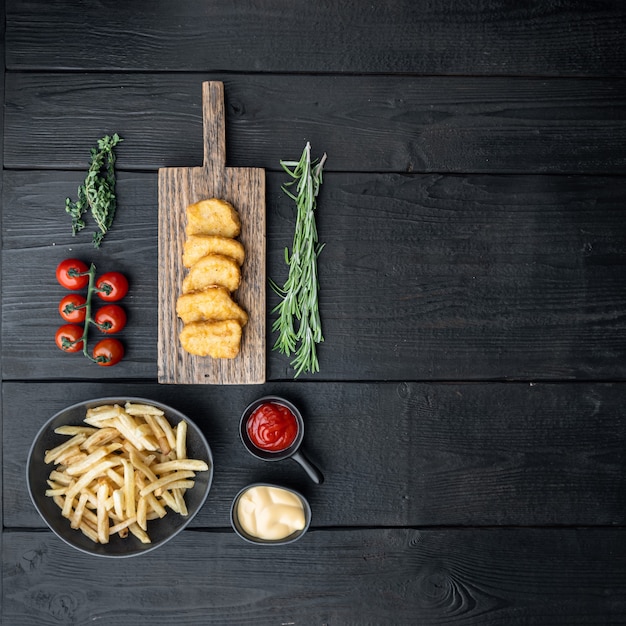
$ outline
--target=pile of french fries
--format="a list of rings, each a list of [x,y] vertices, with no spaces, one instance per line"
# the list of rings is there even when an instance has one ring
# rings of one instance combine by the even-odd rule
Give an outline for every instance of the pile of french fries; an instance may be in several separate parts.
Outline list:
[[[55,429],[55,433],[70,436],[68,440],[53,449],[46,451],[44,462],[55,465],[47,481],[49,487],[46,492],[62,510],[62,515],[70,521],[71,528],[79,530],[96,543],[106,544],[115,533],[125,539],[130,532],[143,543],[152,543],[148,531],[148,520],[165,517],[168,508],[184,517],[188,512],[184,497],[186,490],[193,487],[196,472],[209,471],[206,461],[186,458],[187,423],[183,420],[172,428],[162,410],[151,405],[128,402],[124,405],[104,405],[87,410],[83,426],[66,425]]]

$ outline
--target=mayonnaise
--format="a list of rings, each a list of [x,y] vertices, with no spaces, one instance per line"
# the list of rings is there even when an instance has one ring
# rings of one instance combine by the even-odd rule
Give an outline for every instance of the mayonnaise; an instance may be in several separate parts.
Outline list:
[[[265,540],[279,540],[287,537],[297,530],[302,530],[305,526],[305,516],[303,504],[298,496],[287,490],[276,487],[266,486],[254,486],[244,492],[238,501],[236,514],[241,528],[249,535]]]

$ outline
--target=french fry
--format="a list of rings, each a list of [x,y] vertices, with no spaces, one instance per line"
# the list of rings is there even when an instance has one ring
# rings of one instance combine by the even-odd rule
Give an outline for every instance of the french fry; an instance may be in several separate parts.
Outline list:
[[[123,519],[125,518],[124,511],[124,490],[120,488],[114,491],[113,494],[114,511],[118,518]]]
[[[167,420],[164,415],[156,415],[155,419],[163,431],[166,438],[171,449],[175,449],[176,443],[176,439],[175,434],[171,426]]]
[[[70,485],[74,479],[66,474],[65,472],[61,472],[53,469],[49,476],[50,479],[58,484]]]
[[[182,489],[176,489],[171,490],[178,507],[180,515],[187,516],[188,514],[188,510],[186,504],[184,500],[184,494]]]
[[[78,503],[71,517],[71,528],[75,529],[79,528],[82,521],[82,518],[88,498],[88,493],[84,492],[80,495]]]
[[[57,434],[67,435],[71,436],[79,434],[84,434],[88,436],[98,431],[96,428],[87,426],[76,426],[67,425],[58,427],[53,431]]]
[[[179,459],[156,464],[151,469],[156,473],[168,473],[181,470],[202,471],[207,471],[208,467],[207,463],[203,461],[194,459]]]
[[[143,441],[136,435],[134,424],[129,423],[128,419],[124,419],[122,414],[112,420],[112,424],[117,428],[124,438],[126,438],[136,449],[141,451],[145,449]],[[131,416],[125,416],[128,418]]]
[[[176,455],[178,459],[187,459],[186,445],[187,429],[187,422],[183,420],[179,422],[176,428]]]
[[[75,484],[68,488],[67,497],[75,497],[83,488],[88,486],[91,482],[102,474],[108,469],[122,461],[118,459],[113,459],[109,460],[104,460],[93,467],[87,472],[83,474]]]
[[[145,415],[144,418],[152,430],[154,436],[158,444],[158,447],[162,454],[169,454],[171,448],[166,436],[164,432],[156,420],[154,415]]]
[[[192,471],[181,470],[181,471],[171,472],[147,485],[139,492],[142,497],[153,491],[164,488],[169,488],[168,484],[177,482],[189,478],[193,478],[196,474]]]
[[[127,402],[125,405],[125,409],[127,413],[131,415],[144,416],[154,416],[158,415],[163,416],[164,412],[160,409],[151,405],[146,404],[134,403]]]
[[[123,474],[120,474],[115,468],[111,468],[107,470],[106,474],[109,479],[119,487],[123,487],[124,483],[124,479]]]
[[[79,526],[79,530],[80,530],[90,539],[95,543],[98,543],[98,535],[97,531],[93,529],[93,527],[89,525],[85,522],[81,522]]]
[[[122,459],[122,463],[124,468],[124,498],[126,515],[129,517],[136,517],[135,496],[135,483],[134,470],[131,463],[128,459]]]
[[[101,481],[98,487],[97,494],[97,525],[98,543],[105,544],[109,542],[109,519],[105,503],[108,497],[109,489],[107,481]]]
[[[118,534],[129,527],[130,525],[136,523],[136,517],[130,517],[132,518],[127,518],[115,525],[109,528],[109,532],[112,536],[112,534]]]
[[[191,489],[194,485],[194,481],[190,480],[174,480],[167,484],[167,490],[184,489]]]
[[[86,458],[87,454],[81,451],[78,446],[73,446],[65,451],[58,455],[55,461],[58,465],[65,466],[78,462],[85,458]]]
[[[91,452],[97,447],[108,443],[116,438],[119,438],[119,432],[117,429],[110,427],[105,427],[100,429],[92,429],[95,431],[80,445],[81,449]]]
[[[56,460],[61,454],[74,446],[78,446],[86,439],[86,435],[84,433],[80,433],[56,447],[46,452],[44,458],[44,462],[47,464],[55,462]]]
[[[78,462],[69,464],[66,469],[66,473],[72,476],[80,475],[88,471],[92,467],[101,459],[122,447],[120,443],[111,444],[96,450]]]
[[[66,494],[63,501],[62,512],[63,517],[65,517],[69,519],[72,513],[73,509],[74,496],[71,497]]]
[[[87,410],[86,415],[85,422],[89,424],[97,425],[116,417],[123,411],[119,405],[115,404],[116,405],[104,405],[92,408]]]
[[[167,514],[167,510],[161,504],[153,493],[150,493],[145,496],[146,501],[151,511],[155,513],[158,518],[162,518]]]
[[[194,486],[196,472],[207,471],[210,466],[203,460],[186,458],[187,422],[181,421],[173,429],[161,409],[142,403],[125,403],[124,408],[116,404],[104,405],[87,410],[84,421],[88,426],[62,426],[54,430],[56,434],[68,436],[68,440],[45,452],[45,462],[54,465],[48,477],[46,495],[52,498],[70,524],[71,528],[79,531],[96,543],[107,544],[113,534],[123,538],[132,535],[143,543],[151,543],[148,531],[150,521],[163,518],[170,510],[181,515],[188,515],[184,494]]]
[[[147,513],[147,500],[145,496],[140,496],[137,505],[137,523],[143,531],[147,531],[147,521],[146,517]]]
[[[175,498],[170,491],[166,490],[161,490],[161,494],[159,496],[164,503],[173,511],[179,514],[181,513]],[[147,494],[150,495],[155,495],[153,494]]]
[[[131,450],[130,455],[130,459],[131,463],[134,468],[142,473],[149,481],[154,482],[158,480],[157,476],[154,472],[148,465],[143,462],[137,452]]]
[[[135,536],[143,543],[151,543],[149,535],[139,527],[139,526],[136,522],[129,525],[129,529],[131,533]]]

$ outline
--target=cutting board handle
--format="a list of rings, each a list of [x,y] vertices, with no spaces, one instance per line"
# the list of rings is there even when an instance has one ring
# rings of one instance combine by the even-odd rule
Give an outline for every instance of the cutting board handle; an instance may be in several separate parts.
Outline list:
[[[204,168],[224,169],[226,160],[225,149],[225,119],[224,96],[224,83],[217,81],[202,82],[203,122],[204,152]]]

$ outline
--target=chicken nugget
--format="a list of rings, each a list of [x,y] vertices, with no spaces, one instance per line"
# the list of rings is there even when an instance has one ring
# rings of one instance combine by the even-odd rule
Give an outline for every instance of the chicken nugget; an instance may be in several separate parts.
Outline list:
[[[183,349],[192,355],[231,359],[236,357],[239,353],[242,333],[241,325],[232,319],[222,321],[211,321],[193,322],[184,326],[179,335]]]
[[[189,268],[201,258],[209,254],[221,254],[233,258],[240,266],[244,263],[245,253],[243,244],[239,241],[233,238],[216,235],[190,235],[184,243],[182,260],[185,267]]]
[[[234,318],[242,327],[248,322],[248,314],[232,298],[229,291],[225,288],[220,286],[214,286],[201,290],[181,295],[177,300],[176,307],[177,314],[185,324],[200,321],[221,321]]]
[[[235,237],[239,235],[241,228],[240,218],[234,207],[228,202],[224,200],[216,198],[212,198],[197,202],[188,206],[186,210],[187,219],[186,234],[191,235],[203,234],[212,235],[217,235],[227,237]]]
[[[182,290],[184,294],[202,290],[214,285],[225,287],[229,291],[235,291],[239,286],[241,279],[241,271],[239,266],[232,258],[216,254],[210,254],[203,257],[190,268],[187,276],[183,279]]]

